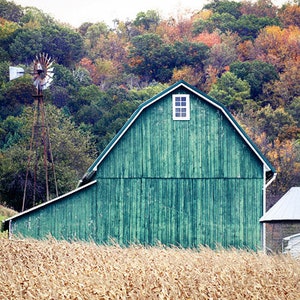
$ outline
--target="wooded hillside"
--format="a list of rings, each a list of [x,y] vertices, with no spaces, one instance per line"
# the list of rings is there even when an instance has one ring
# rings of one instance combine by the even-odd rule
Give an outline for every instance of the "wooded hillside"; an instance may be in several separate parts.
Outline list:
[[[124,21],[114,19],[114,26],[110,27],[100,20],[96,23],[83,23],[78,29],[57,21],[34,7],[23,7],[4,0],[0,0],[0,196],[0,202],[20,211],[21,206],[32,121],[32,108],[34,88],[30,74],[33,59],[38,53],[45,52],[55,59],[54,80],[50,88],[44,92],[47,108],[47,114],[50,118],[50,135],[57,172],[59,193],[63,193],[73,188],[91,163],[121,127],[138,105],[178,80],[183,79],[226,105],[263,152],[270,160],[278,172],[277,180],[268,188],[268,207],[292,186],[300,186],[300,5],[298,0],[277,8],[270,0],[246,1],[239,2],[213,0],[191,15],[179,15],[169,19],[162,19],[157,11],[139,12],[134,20]],[[9,82],[8,70],[10,65],[23,67],[27,75]],[[44,201],[42,178],[38,178],[40,202]]]

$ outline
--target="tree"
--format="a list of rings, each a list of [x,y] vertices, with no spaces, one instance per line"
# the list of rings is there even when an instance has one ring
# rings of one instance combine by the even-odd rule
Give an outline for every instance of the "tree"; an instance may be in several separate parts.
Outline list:
[[[204,6],[203,8],[204,10],[206,9],[211,10],[215,13],[223,14],[225,13],[233,15],[235,18],[239,18],[241,16],[241,12],[240,9],[242,5],[240,2],[232,1],[225,0],[225,1],[214,0]]]
[[[153,32],[158,25],[160,21],[160,17],[157,11],[153,10],[149,10],[146,12],[140,12],[137,14],[135,19],[132,24],[137,27],[141,27],[143,30],[147,31],[151,29]]]
[[[19,115],[21,113],[24,106],[33,103],[33,96],[31,96],[35,94],[35,89],[33,85],[31,76],[27,75],[27,76],[22,77],[15,80],[2,85],[0,89],[1,93],[0,94],[0,118],[4,119],[10,115],[15,116]]]
[[[268,103],[274,108],[283,107],[287,107],[293,103],[294,99],[300,96],[300,74],[299,70],[300,66],[300,59],[295,60],[290,60],[285,63],[285,67],[282,73],[279,74],[279,80],[273,81],[275,82],[266,83],[263,88],[264,106]]]
[[[0,30],[0,38],[1,44],[5,41],[7,41],[10,36],[19,28],[19,25],[15,22],[13,22],[3,19],[0,18],[0,25],[1,23]]]
[[[210,51],[208,59],[206,61],[206,65],[209,65],[218,70],[218,74],[221,75],[226,69],[229,65],[235,61],[236,61],[237,57],[236,45],[238,44],[239,40],[238,36],[236,34],[232,34],[228,33],[229,34],[224,34],[221,36],[222,40],[221,44],[217,44],[213,45]]]
[[[178,21],[176,21],[176,20],[172,18],[168,20],[162,20],[157,27],[155,32],[162,38],[165,43],[172,44],[177,41],[179,42],[188,41],[192,40],[193,36],[192,31],[192,20],[190,19],[182,19]]]
[[[271,0],[258,0],[254,2],[250,1],[245,1],[241,2],[240,11],[243,15],[253,15],[259,17],[277,18],[277,14],[278,10],[277,7],[273,4]]]
[[[266,134],[267,138],[270,143],[274,143],[275,140],[283,141],[286,139],[294,139],[299,133],[299,128],[297,128],[296,123],[292,116],[282,107],[274,109],[271,108],[271,106],[266,106],[257,111],[256,116],[256,120],[257,124]]]
[[[176,60],[176,64],[174,65],[178,68],[185,66],[190,66],[194,68],[194,69],[198,71],[202,71],[204,66],[204,61],[208,58],[209,52],[209,47],[203,43],[196,43],[185,41],[181,42],[175,42],[174,45],[174,49]]]
[[[255,99],[261,95],[263,90],[263,86],[264,84],[274,80],[279,79],[278,73],[273,65],[263,62],[255,60],[251,62],[235,62],[230,65],[230,71],[236,75],[237,77],[247,81],[250,85],[251,91],[251,99]]]
[[[13,2],[8,1],[4,0],[0,0],[0,17],[6,19],[6,20],[18,23],[23,15],[22,7],[19,5],[17,5]]]
[[[231,29],[235,28],[236,19],[232,14],[228,13],[214,13],[209,19],[205,20],[200,19],[194,22],[194,27],[193,31],[195,35],[206,31],[210,33],[215,32],[213,31],[219,30],[223,33],[225,33],[228,31],[234,31]]]
[[[270,17],[259,17],[255,15],[242,15],[236,22],[232,27],[231,30],[237,32],[242,39],[243,40],[248,40],[246,39],[254,40],[258,35],[260,31],[260,30],[268,26],[278,26],[279,24],[279,20],[278,18]]]
[[[230,72],[225,72],[219,79],[216,84],[212,85],[212,87],[208,95],[214,98],[229,108],[229,109],[237,111],[242,110],[243,106],[246,102],[250,100],[250,87],[247,81],[241,80],[237,76]]]
[[[261,30],[260,34],[259,34],[254,43],[255,50],[257,59],[267,62],[274,65],[280,73],[284,69],[286,62],[290,60],[297,60],[300,54],[300,27],[291,27],[282,29],[277,26],[270,26]]]
[[[163,44],[161,39],[158,35],[152,34],[146,34],[137,36],[132,39],[132,45],[130,49],[129,58],[129,71],[139,76],[143,80],[148,81],[155,80],[163,82],[167,82],[171,78],[172,74],[172,70],[175,64],[174,52],[171,46]]]
[[[87,27],[86,32],[84,36],[84,40],[86,47],[90,50],[94,48],[97,44],[98,39],[102,36],[104,36],[106,37],[109,32],[109,27],[103,22],[97,22],[99,23],[95,23]]]
[[[279,11],[279,17],[281,22],[283,23],[284,27],[295,26],[300,27],[300,6],[296,4],[286,3]]]
[[[175,42],[174,45],[163,44],[161,39],[158,35],[148,34],[145,35],[138,36],[132,39],[133,46],[130,50],[130,71],[147,81],[155,80],[163,83],[167,82],[171,79],[175,66],[178,68],[185,66],[192,66],[197,70],[203,70],[203,63],[208,56],[209,47],[201,43],[194,43],[186,41],[182,42]]]
[[[208,46],[208,47],[212,47],[213,46],[221,43],[221,38],[218,32],[216,31],[215,31],[211,33],[204,31],[193,38],[193,41],[198,43],[202,43]]]
[[[54,20],[51,16],[46,14],[40,10],[34,7],[26,7],[24,10],[24,14],[21,19],[20,21],[24,24],[23,26],[27,28],[40,28],[44,26],[50,26],[55,24]]]
[[[42,35],[42,52],[48,53],[52,57],[56,60],[57,63],[63,65],[67,67],[73,67],[82,58],[83,54],[83,40],[80,34],[71,29],[61,26],[56,25],[50,26],[42,27],[40,31]]]
[[[194,68],[186,65],[181,68],[175,68],[173,71],[172,79],[171,82],[174,83],[180,80],[184,80],[191,84],[198,87],[201,82],[203,74],[199,74],[199,72],[196,72]]]
[[[42,32],[38,29],[26,29],[20,28],[13,33],[12,41],[9,45],[9,52],[12,62],[16,64],[22,63],[26,64],[30,64],[33,60],[37,54],[42,52],[43,38]]]
[[[47,105],[47,117],[50,129],[50,137],[55,165],[55,168],[59,193],[62,194],[75,188],[78,181],[83,175],[87,168],[92,162],[96,154],[92,139],[91,133],[75,127],[70,118],[66,117],[61,111],[53,106]],[[0,153],[3,157],[0,163],[0,199],[15,209],[20,211],[21,207],[29,152],[29,144],[33,115],[32,109],[28,107],[21,116],[13,118],[9,121],[18,124],[22,124],[22,126],[9,127],[7,134],[15,129],[21,137]],[[37,181],[37,188],[38,202],[45,202],[45,178],[43,172],[43,167],[40,166]],[[33,204],[31,196],[33,192],[33,175],[31,170],[29,177],[27,190],[29,193],[27,207],[28,208]],[[53,182],[52,182],[50,191],[53,198],[54,195]],[[42,161],[38,163],[43,165]]]

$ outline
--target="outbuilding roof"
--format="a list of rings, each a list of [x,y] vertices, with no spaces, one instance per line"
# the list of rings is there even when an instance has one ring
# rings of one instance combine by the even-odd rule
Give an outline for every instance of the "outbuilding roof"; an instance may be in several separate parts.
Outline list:
[[[266,212],[260,220],[260,222],[270,222],[274,221],[293,220],[299,220],[300,222],[300,187],[292,187],[277,203]]]

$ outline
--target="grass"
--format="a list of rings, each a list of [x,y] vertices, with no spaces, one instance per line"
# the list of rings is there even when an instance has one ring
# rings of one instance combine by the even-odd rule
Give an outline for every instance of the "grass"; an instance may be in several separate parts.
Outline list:
[[[174,248],[132,246],[128,248],[122,248],[117,245],[113,246],[100,246],[90,243],[58,241],[50,239],[44,241],[28,240],[15,240],[1,239],[0,244],[0,299],[273,299],[282,299],[286,300],[299,299],[300,291],[300,274],[299,261],[295,260],[288,256],[279,255],[269,256],[262,253],[258,253],[233,249],[229,250],[220,249],[216,251],[203,247],[198,251]]]

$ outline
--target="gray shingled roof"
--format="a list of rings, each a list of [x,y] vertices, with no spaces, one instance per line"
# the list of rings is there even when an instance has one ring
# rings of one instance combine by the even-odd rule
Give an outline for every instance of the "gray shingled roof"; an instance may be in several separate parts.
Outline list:
[[[300,187],[292,187],[275,205],[268,210],[260,220],[260,222],[282,221],[283,220],[299,220],[300,222]]]

